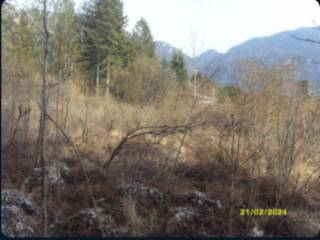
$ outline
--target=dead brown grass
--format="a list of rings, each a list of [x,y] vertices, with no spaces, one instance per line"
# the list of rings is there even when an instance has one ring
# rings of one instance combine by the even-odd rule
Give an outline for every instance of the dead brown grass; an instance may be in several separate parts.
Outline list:
[[[231,101],[208,108],[202,105],[194,106],[190,96],[169,91],[167,97],[154,105],[136,106],[114,100],[83,95],[75,85],[69,83],[65,87],[69,101],[67,122],[60,120],[59,124],[65,125],[65,130],[72,140],[87,164],[85,171],[89,178],[97,202],[107,213],[112,215],[119,225],[127,225],[130,230],[127,234],[131,236],[163,236],[169,208],[173,206],[190,206],[190,202],[185,200],[186,195],[196,190],[206,193],[208,197],[220,200],[225,208],[213,215],[203,214],[194,220],[188,228],[176,233],[176,236],[200,236],[205,233],[211,236],[227,236],[229,232],[227,220],[232,206],[234,223],[232,236],[247,236],[256,222],[268,236],[301,236],[311,234],[314,228],[306,216],[303,221],[297,220],[304,214],[319,210],[320,192],[317,173],[310,181],[306,192],[302,187],[306,180],[306,176],[296,181],[298,173],[307,166],[304,156],[300,158],[282,193],[282,197],[277,207],[287,208],[291,216],[285,217],[244,217],[239,215],[240,208],[272,208],[276,206],[280,188],[279,176],[271,174],[266,169],[268,158],[266,152],[270,151],[272,156],[277,156],[276,135],[271,134],[260,150],[255,153],[265,131],[275,133],[274,120],[270,114],[266,121],[263,109],[254,108],[256,103],[248,106],[244,111],[240,111],[239,104]],[[51,124],[49,130],[47,156],[49,160],[56,156],[60,161],[68,162],[72,168],[72,173],[65,178],[66,184],[57,192],[51,189],[49,205],[49,214],[51,224],[56,219],[64,219],[83,209],[92,207],[91,201],[79,161],[61,135],[56,138],[55,128]],[[37,122],[39,115],[36,103],[32,102],[31,124],[29,141],[24,143],[16,139],[15,143],[3,144],[2,151],[3,157],[2,188],[19,188],[24,180],[33,168]],[[114,148],[128,131],[138,126],[154,126],[183,124],[194,117],[194,121],[207,120],[209,125],[189,133],[162,137],[147,136],[138,138],[127,144],[107,170],[101,168]],[[121,197],[115,189],[119,184],[139,182],[145,185],[154,187],[164,194],[166,200],[161,207],[152,204],[146,205],[141,204],[134,199]],[[232,178],[234,173],[231,168],[230,155],[233,146],[236,153],[238,140],[240,148],[235,158],[238,164],[235,187],[231,187]],[[317,103],[309,99],[299,112],[306,117],[317,110]],[[240,129],[232,130],[230,126],[231,113],[242,124]],[[318,165],[319,156],[315,156],[311,162],[308,176]],[[32,193],[33,198],[39,203],[40,199],[39,193]],[[52,104],[49,109],[51,116],[55,116],[55,109]],[[317,143],[313,143],[310,149],[302,148],[305,152],[315,149]],[[83,137],[84,126],[87,131],[87,138]],[[23,133],[23,127],[19,125],[18,132]],[[58,157],[56,151],[55,144],[59,146]],[[264,102],[259,96],[255,101]],[[232,145],[232,135],[235,139]],[[315,124],[314,129],[320,127]],[[313,222],[316,217],[312,216]]]

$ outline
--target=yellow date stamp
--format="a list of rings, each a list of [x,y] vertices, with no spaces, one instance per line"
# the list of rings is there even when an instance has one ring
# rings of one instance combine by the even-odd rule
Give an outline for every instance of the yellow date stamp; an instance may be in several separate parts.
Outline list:
[[[240,211],[240,216],[287,216],[288,212],[287,209],[265,209],[255,208],[249,209],[245,208],[241,208]]]

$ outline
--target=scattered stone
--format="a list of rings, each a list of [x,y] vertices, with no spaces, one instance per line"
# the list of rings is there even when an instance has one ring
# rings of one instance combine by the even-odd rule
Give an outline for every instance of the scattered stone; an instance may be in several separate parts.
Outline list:
[[[264,235],[264,231],[261,229],[260,228],[256,222],[253,228],[252,228],[249,234],[250,237],[263,237]]]
[[[170,218],[167,223],[166,232],[169,233],[176,233],[180,232],[189,227],[192,222],[196,216],[196,214],[191,208],[183,207],[178,207],[174,208],[171,208],[169,212],[174,215]]]
[[[18,208],[15,206],[2,206],[1,209],[1,223],[2,221],[1,227],[2,233],[8,237],[31,237],[34,232],[33,228],[29,225],[25,219],[23,212]]]
[[[170,209],[170,213],[173,213],[175,218],[179,221],[192,220],[195,215],[196,215],[194,211],[190,208],[184,207],[175,207],[177,208],[172,208]]]
[[[25,213],[32,215],[36,215],[40,214],[40,209],[36,204],[32,202],[32,200],[25,195],[22,191],[16,190],[3,190],[1,193],[1,198],[2,206],[17,206],[18,208],[22,208]]]
[[[16,190],[3,190],[1,193],[1,200],[2,204],[1,209],[1,225],[2,233],[9,237],[31,237],[34,233],[34,227],[32,223],[34,222],[33,217],[37,216],[40,212],[40,208],[31,201],[23,192]]]
[[[115,220],[109,215],[104,214],[102,208],[97,208],[97,210],[91,208],[82,210],[78,213],[62,221],[58,221],[54,224],[51,225],[51,230],[53,235],[61,237],[68,236],[72,237],[79,236],[102,236],[102,231],[107,236],[113,236],[114,232],[115,224]]]
[[[130,184],[127,184],[123,186],[118,187],[118,191],[122,194],[126,195],[130,194],[133,197],[138,200],[149,201],[156,203],[161,203],[163,199],[163,194],[157,189],[152,187],[148,187],[143,185],[139,183],[134,183]]]
[[[190,201],[198,206],[204,206],[204,205],[217,208],[220,209],[223,207],[220,201],[221,200],[215,200],[208,198],[206,194],[202,192],[198,191],[193,191],[195,192],[189,193],[187,197]]]
[[[45,167],[45,170],[48,177],[48,181],[50,185],[60,185],[64,184],[64,177],[68,176],[71,172],[71,170],[64,162],[56,161],[58,162],[52,161],[51,161],[49,165]],[[36,188],[38,188],[41,186],[42,178],[42,168],[38,167],[40,168],[34,168],[29,177],[27,177],[23,183],[23,184],[22,188],[27,191],[31,191]]]

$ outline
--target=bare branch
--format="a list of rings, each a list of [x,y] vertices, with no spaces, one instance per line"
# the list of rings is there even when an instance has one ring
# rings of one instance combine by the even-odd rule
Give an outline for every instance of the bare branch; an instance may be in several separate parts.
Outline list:
[[[90,180],[85,171],[81,155],[75,146],[70,138],[65,132],[51,116],[47,113],[46,112],[46,116],[49,121],[58,129],[70,145],[76,156],[79,159],[81,170],[85,179],[89,194],[95,210],[98,214],[97,208],[97,204],[94,195],[93,190],[91,185]],[[105,237],[104,229],[103,229],[101,220],[99,216],[98,217],[99,228],[103,237]]]
[[[71,147],[77,158],[79,159],[80,165],[81,170],[85,179],[85,180],[89,193],[93,206],[96,212],[98,212],[97,209],[97,205],[90,180],[87,174],[86,174],[83,162],[83,160],[80,153],[71,139],[57,122],[46,112],[45,115],[46,115],[46,119],[50,121],[59,132],[60,130],[60,132],[67,141]],[[105,237],[105,234],[104,229],[102,225],[100,217],[98,217],[98,220],[99,228],[103,237]],[[38,104],[38,105],[42,112],[43,110],[43,109],[39,103]]]
[[[320,41],[318,40],[311,39],[307,38],[301,38],[294,35],[291,35],[294,39],[307,42],[313,43],[320,44]]]
[[[111,154],[109,158],[103,166],[103,168],[108,168],[108,167],[119,153],[120,153],[124,146],[126,144],[133,139],[138,137],[147,135],[164,136],[173,135],[181,133],[183,134],[191,131],[208,123],[204,122],[201,123],[195,124],[189,123],[185,125],[177,126],[165,126],[167,125],[162,126],[140,127],[134,129],[128,132],[114,149]]]

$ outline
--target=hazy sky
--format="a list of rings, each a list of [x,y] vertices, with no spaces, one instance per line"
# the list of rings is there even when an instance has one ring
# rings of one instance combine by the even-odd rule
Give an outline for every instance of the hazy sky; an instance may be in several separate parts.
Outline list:
[[[315,0],[123,0],[124,4],[124,11],[129,19],[127,29],[131,31],[139,17],[143,17],[148,21],[155,39],[165,41],[176,47],[180,48],[185,52],[191,54],[192,38],[196,39],[196,51],[198,54],[208,49],[212,48],[225,53],[229,48],[253,37],[270,35],[285,30],[292,30],[301,27],[315,26],[313,20],[320,24],[320,8]],[[78,4],[84,0],[75,0]]]
[[[313,21],[320,23],[320,8],[315,0],[124,0],[124,9],[129,19],[128,29],[132,29],[137,19],[143,17],[148,21],[155,39],[165,41],[189,53],[191,52],[192,34],[196,40],[197,50],[199,53],[208,49],[213,48],[221,52],[225,52],[231,47],[252,37],[270,35],[277,32],[294,29],[306,26],[314,26]]]

